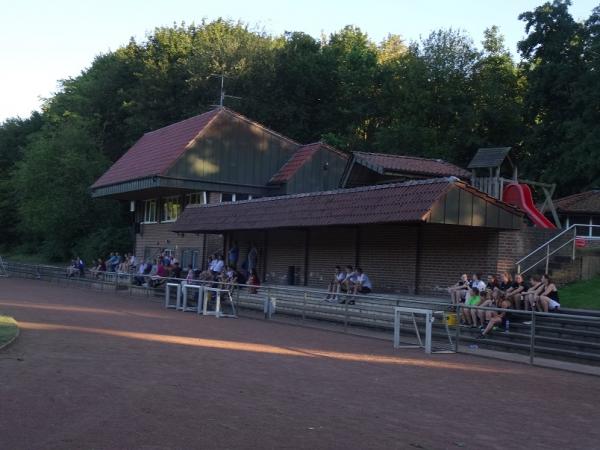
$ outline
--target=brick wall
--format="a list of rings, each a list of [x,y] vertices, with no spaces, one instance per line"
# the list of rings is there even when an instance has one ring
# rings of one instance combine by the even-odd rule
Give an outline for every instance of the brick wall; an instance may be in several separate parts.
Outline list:
[[[515,262],[522,258],[561,232],[562,230],[553,229],[549,230],[532,227],[524,227],[518,231],[499,231],[497,237],[498,243],[497,258],[498,262],[497,269],[498,273],[505,271],[516,272]],[[525,262],[526,265],[542,258],[544,254],[540,254]],[[562,253],[569,254],[569,248],[565,248]],[[541,265],[535,269],[539,271],[544,269]],[[564,239],[569,239],[566,235]]]
[[[411,226],[387,225],[385,226],[377,226],[361,227],[358,264],[369,277],[378,291],[409,293],[415,293],[415,279],[416,257],[418,227]]]
[[[283,285],[287,284],[288,266],[294,266],[295,270],[295,285],[304,285],[305,255],[306,232],[303,230],[272,230],[268,232],[268,240],[269,246],[267,256],[266,277],[266,281],[270,283]]]
[[[223,239],[221,235],[206,235],[206,252],[204,248],[204,235],[199,235],[187,233],[182,236],[170,231],[173,223],[158,223],[156,224],[141,224],[141,232],[136,235],[135,249],[136,255],[140,259],[149,254],[153,254],[157,251],[167,248],[174,250],[176,256],[180,261],[182,257],[183,250],[198,250],[200,261],[204,255],[208,255],[215,252],[221,252],[223,247]],[[151,253],[149,249],[152,249]]]
[[[444,295],[444,289],[458,280],[463,273],[471,274],[475,272],[480,272],[484,274],[496,273],[497,259],[497,230],[480,227],[466,227],[430,224],[423,226],[422,234],[422,251],[419,269],[419,294],[438,295]]]
[[[311,229],[309,241],[309,260],[308,285],[314,287],[320,287],[327,286],[333,275],[335,266],[338,265],[343,269],[345,265],[355,265],[356,259],[356,229],[347,227],[345,228],[340,227],[338,228],[321,228]]]
[[[488,228],[430,224],[424,224],[419,232],[419,226],[384,225],[357,227],[314,228],[309,231],[309,249],[306,285],[313,287],[326,287],[331,278],[334,266],[359,265],[370,276],[376,292],[414,293],[417,289],[416,283],[418,278],[418,294],[445,296],[445,288],[456,282],[462,273],[480,272],[484,274],[497,274],[506,269],[514,270],[514,263],[518,258],[556,233],[543,230],[529,229],[518,231],[501,231]],[[275,284],[287,284],[288,266],[295,266],[296,285],[304,285],[304,253],[306,234],[305,230],[270,230],[266,232],[232,232],[229,239],[238,241],[240,249],[240,264],[245,261],[251,240],[255,242],[259,251],[259,274],[266,276],[266,281]],[[421,252],[417,269],[417,241],[421,239]],[[359,239],[357,247],[357,231]]]

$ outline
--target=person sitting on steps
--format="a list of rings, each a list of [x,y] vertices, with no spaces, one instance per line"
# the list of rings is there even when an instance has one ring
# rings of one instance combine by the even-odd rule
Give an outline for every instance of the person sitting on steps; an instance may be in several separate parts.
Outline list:
[[[356,271],[357,275],[356,281],[353,286],[353,294],[356,295],[360,293],[364,295],[372,292],[372,285],[370,280],[368,276],[363,272],[362,268],[357,267]]]
[[[543,312],[558,312],[560,309],[560,305],[558,293],[558,289],[551,279],[547,273],[542,276],[542,281],[544,288],[543,292],[537,296],[536,300],[541,306]]]
[[[327,301],[337,301],[337,294],[339,293],[342,284],[346,276],[338,264],[335,268],[334,273],[328,287],[327,295],[325,299]]]
[[[506,321],[510,319],[509,314],[506,310],[511,308],[512,304],[502,296],[499,300],[500,302],[499,307],[505,311],[486,311],[486,317],[488,321],[486,326],[481,332],[478,337],[478,339],[485,339],[488,335],[495,327],[506,327]]]
[[[544,285],[538,275],[534,275],[530,277],[530,286],[528,290],[523,293],[523,305],[525,311],[538,309],[536,310],[540,311],[540,305],[536,301],[536,297],[542,293],[544,289]]]
[[[522,294],[528,290],[530,286],[525,282],[521,274],[517,274],[509,292],[507,290],[507,299],[513,302],[515,309],[522,309],[523,300],[523,296]]]
[[[471,287],[471,294],[465,303],[462,313],[464,324],[469,325],[473,328],[478,326],[478,310],[473,307],[481,306],[482,300],[480,294],[480,290],[476,287]]]
[[[466,296],[467,292],[469,288],[469,282],[467,274],[463,274],[458,282],[454,285],[449,287],[448,291],[451,297],[452,305],[456,306],[459,303],[463,302]]]

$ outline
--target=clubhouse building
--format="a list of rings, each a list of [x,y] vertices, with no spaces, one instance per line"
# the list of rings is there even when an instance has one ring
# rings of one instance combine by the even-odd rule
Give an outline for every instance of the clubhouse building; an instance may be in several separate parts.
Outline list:
[[[92,195],[129,202],[136,234],[136,256],[150,259],[162,251],[178,256],[184,266],[203,267],[209,254],[226,251],[235,242],[239,245],[241,262],[253,244],[259,251],[258,273],[265,282],[276,284],[294,284],[321,287],[328,282],[334,265],[360,265],[369,275],[376,291],[429,294],[439,294],[462,273],[478,271],[493,273],[513,268],[514,261],[530,248],[549,236],[525,226],[521,211],[481,192],[468,183],[471,172],[441,160],[362,152],[346,153],[320,142],[302,145],[228,109],[222,107],[145,134],[92,186]]]

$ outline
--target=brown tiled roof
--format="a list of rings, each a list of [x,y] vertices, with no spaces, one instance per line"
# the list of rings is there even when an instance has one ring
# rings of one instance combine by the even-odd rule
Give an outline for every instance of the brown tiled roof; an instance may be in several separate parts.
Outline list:
[[[399,172],[427,176],[453,176],[465,179],[469,179],[471,175],[469,171],[455,165],[439,159],[430,159],[411,156],[405,156],[389,154],[358,152],[354,152],[357,162],[381,173],[388,172]]]
[[[280,184],[289,181],[293,176],[305,163],[309,161],[318,150],[322,148],[335,152],[347,159],[347,155],[321,142],[314,143],[305,145],[299,148],[292,156],[271,179],[268,183],[273,184]]]
[[[219,113],[221,109],[215,109],[145,134],[93,184],[92,188],[114,184],[134,179],[163,174],[179,157],[196,137]]]
[[[301,227],[411,222],[424,221],[433,205],[454,186],[468,191],[517,214],[516,209],[502,203],[451,177],[363,187],[322,192],[263,198],[239,202],[191,206],[187,207],[172,229],[175,232],[221,232],[235,230],[244,230]]]
[[[577,213],[596,214],[600,214],[600,190],[591,190],[554,200],[554,204],[557,211],[561,213]]]
[[[184,120],[145,134],[93,184],[92,188],[120,183],[126,181],[158,175],[164,175],[173,164],[188,148],[202,131],[207,128],[214,118],[221,113],[224,113],[261,128],[273,135],[297,145],[298,143],[236,112],[224,107],[219,107],[208,112]]]

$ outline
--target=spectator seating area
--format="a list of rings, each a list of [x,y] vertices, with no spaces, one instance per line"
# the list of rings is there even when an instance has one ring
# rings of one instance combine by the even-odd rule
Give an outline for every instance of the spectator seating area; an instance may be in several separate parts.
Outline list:
[[[267,303],[274,300],[275,312],[272,319],[320,327],[325,326],[334,330],[378,336],[391,340],[393,325],[393,310],[395,306],[426,308],[446,312],[437,316],[433,325],[434,345],[436,341],[448,346],[447,318],[452,315],[453,305],[449,298],[439,298],[389,294],[350,295],[355,302],[335,303],[326,302],[327,290],[265,285],[260,287],[240,284],[234,287],[232,296],[238,310],[255,317],[263,314]],[[561,308],[561,314],[535,312],[535,352],[536,356],[600,365],[600,311],[583,311]],[[48,266],[17,263],[6,261],[5,266],[10,276],[37,279],[130,295],[142,295],[150,300],[164,303],[164,284],[154,289],[147,286],[136,286],[131,283],[132,274],[121,275],[109,274],[104,280],[91,277],[65,277],[63,268]],[[479,330],[475,328],[451,326],[453,343],[458,335],[462,346],[478,345],[479,347],[525,354],[531,350],[531,322],[532,311],[510,310],[517,318],[511,321],[509,332],[499,328],[486,339],[478,341]],[[197,279],[196,283],[214,284],[216,281],[204,281]],[[177,282],[186,281],[178,278]]]

